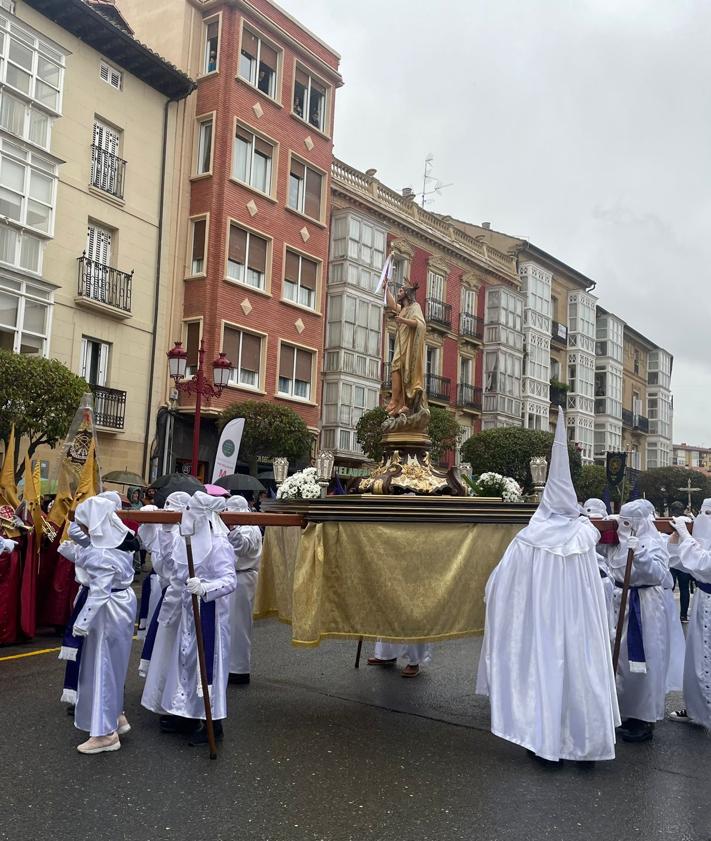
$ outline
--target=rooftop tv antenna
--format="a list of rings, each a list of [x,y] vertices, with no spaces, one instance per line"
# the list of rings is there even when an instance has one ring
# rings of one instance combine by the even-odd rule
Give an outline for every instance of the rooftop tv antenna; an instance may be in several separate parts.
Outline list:
[[[423,181],[421,197],[421,206],[424,208],[426,204],[434,201],[429,196],[435,195],[440,196],[443,189],[453,185],[453,183],[443,184],[441,181],[431,174],[434,156],[430,151],[425,158],[424,164]]]

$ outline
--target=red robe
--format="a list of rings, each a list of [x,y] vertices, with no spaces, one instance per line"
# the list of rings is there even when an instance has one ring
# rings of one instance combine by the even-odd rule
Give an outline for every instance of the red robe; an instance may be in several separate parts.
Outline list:
[[[64,627],[70,616],[74,599],[78,589],[78,585],[75,580],[75,569],[73,564],[58,553],[58,548],[61,541],[61,531],[51,545],[44,539],[41,556],[39,592],[38,619],[38,625],[45,626]]]
[[[20,637],[20,593],[21,571],[21,544],[19,544],[13,552],[0,554],[0,644],[11,644],[17,642]]]

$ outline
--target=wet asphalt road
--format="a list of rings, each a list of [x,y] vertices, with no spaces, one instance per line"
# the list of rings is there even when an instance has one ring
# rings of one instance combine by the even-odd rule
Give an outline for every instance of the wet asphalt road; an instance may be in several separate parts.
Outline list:
[[[132,730],[118,753],[81,757],[74,748],[83,738],[58,702],[64,668],[53,653],[2,662],[8,655],[58,645],[56,638],[41,639],[27,647],[0,650],[0,838],[15,841],[110,841],[224,841],[454,841],[458,839],[489,841],[576,841],[638,839],[711,841],[711,738],[701,729],[668,722],[659,725],[652,743],[637,746],[618,744],[618,759],[589,769],[566,763],[554,770],[537,766],[522,750],[488,733],[488,702],[472,693],[480,640],[463,640],[435,646],[433,661],[416,680],[402,680],[397,671],[353,666],[355,642],[329,641],[311,651],[291,647],[289,628],[271,620],[256,624],[252,685],[229,688],[230,715],[218,760],[211,763],[204,749],[188,747],[183,737],[159,734],[155,717],[139,706],[141,684],[136,671],[140,644],[136,641],[125,699]],[[373,648],[366,642],[363,659]]]

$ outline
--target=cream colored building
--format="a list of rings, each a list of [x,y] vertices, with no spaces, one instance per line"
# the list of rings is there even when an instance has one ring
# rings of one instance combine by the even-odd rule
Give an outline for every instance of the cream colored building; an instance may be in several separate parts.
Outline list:
[[[60,360],[89,382],[94,392],[102,470],[125,468],[144,474],[157,406],[163,400],[165,388],[165,350],[169,347],[168,319],[171,303],[174,232],[164,222],[173,215],[165,210],[173,202],[170,177],[163,191],[164,172],[171,173],[178,139],[174,130],[184,99],[195,88],[190,78],[136,40],[127,24],[107,0],[17,0],[0,0],[0,27],[3,59],[0,77],[0,314],[0,346],[20,352],[39,353]],[[15,324],[10,323],[14,303]]]

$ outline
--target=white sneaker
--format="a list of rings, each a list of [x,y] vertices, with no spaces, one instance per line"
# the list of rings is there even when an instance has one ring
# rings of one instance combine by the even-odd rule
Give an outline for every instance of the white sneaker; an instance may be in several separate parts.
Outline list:
[[[131,731],[131,726],[126,717],[124,713],[119,715],[117,723],[117,734],[121,736],[125,735]]]
[[[76,747],[81,754],[97,754],[103,752],[109,752],[119,750],[121,745],[117,732],[114,732],[106,736],[96,737],[92,737],[85,742]]]
[[[684,723],[691,723],[691,720],[688,714],[686,709],[681,709],[670,713],[669,720]]]

